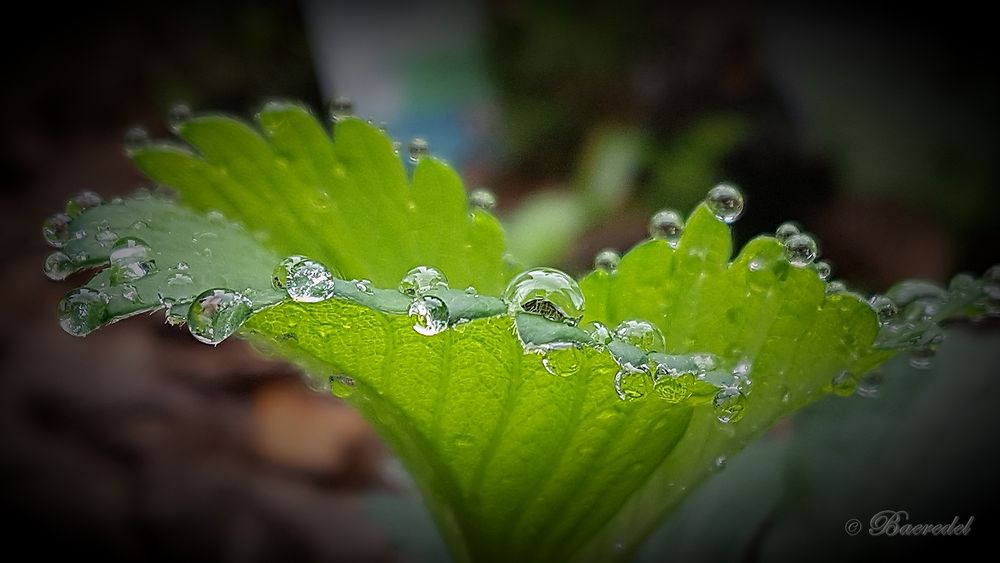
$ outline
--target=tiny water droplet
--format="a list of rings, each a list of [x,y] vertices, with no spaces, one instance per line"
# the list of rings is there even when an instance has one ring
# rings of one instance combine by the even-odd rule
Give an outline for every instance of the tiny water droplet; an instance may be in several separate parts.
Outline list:
[[[173,286],[184,285],[188,285],[193,283],[191,276],[185,273],[178,272],[170,276],[167,281],[167,284]]]
[[[589,323],[582,329],[587,332],[597,346],[603,347],[610,343],[613,336],[611,331],[607,326],[599,322],[595,321]]]
[[[857,385],[857,381],[850,371],[845,370],[836,374],[831,381],[831,387],[834,393],[843,396],[849,396],[853,394]]]
[[[465,289],[465,293],[468,295],[473,296],[478,295],[478,293],[475,287],[471,286],[470,286]]]
[[[718,421],[724,423],[731,423],[738,422],[744,415],[746,404],[746,397],[742,391],[735,387],[725,387],[718,392],[713,399],[713,407],[715,415]]]
[[[745,203],[743,194],[737,186],[731,183],[723,182],[712,188],[708,193],[706,199],[707,206],[718,219],[728,224],[732,224],[740,217],[744,210]]]
[[[369,295],[375,294],[372,288],[371,281],[366,279],[359,280],[353,280],[356,289],[360,292]]]
[[[168,112],[167,117],[168,126],[171,131],[176,134],[179,134],[184,124],[191,120],[193,115],[190,107],[186,104],[182,103],[178,103],[171,107]]]
[[[785,254],[786,258],[793,266],[800,267],[804,267],[810,265],[816,259],[818,251],[817,245],[814,239],[807,234],[801,233],[792,236],[785,241]]]
[[[83,191],[69,199],[66,205],[66,214],[70,217],[75,217],[79,215],[84,211],[101,205],[103,201],[99,194],[92,191]]]
[[[797,224],[793,222],[785,222],[778,226],[775,232],[775,238],[780,242],[784,243],[791,237],[795,235],[800,234],[801,230]]]
[[[84,336],[103,325],[108,319],[107,308],[111,298],[103,292],[84,287],[71,290],[62,298],[57,307],[59,322],[64,331],[75,336]]]
[[[173,268],[174,269],[180,271],[184,271],[189,270],[190,267],[188,263],[181,261],[176,264]]]
[[[421,296],[430,291],[438,289],[448,289],[448,281],[445,275],[439,270],[430,266],[416,266],[407,272],[400,281],[398,287],[399,292],[410,297]]]
[[[219,211],[215,210],[211,210],[206,213],[207,219],[211,222],[219,224],[224,223],[226,220],[224,214]],[[204,236],[204,233],[196,234],[195,238],[200,238],[198,237]]]
[[[130,228],[136,230],[138,230],[147,229],[149,224],[142,220],[137,220],[131,224]]]
[[[343,399],[351,396],[355,390],[356,384],[355,380],[347,376],[335,376],[330,379],[330,391],[333,395]]]
[[[626,366],[621,366],[615,377],[614,382],[615,390],[621,401],[631,401],[644,397],[652,386],[651,376],[647,371]]]
[[[880,370],[874,370],[864,375],[858,383],[856,390],[856,394],[865,398],[877,398],[881,393],[881,389],[884,382],[884,373]]]
[[[108,228],[102,228],[96,233],[95,238],[102,246],[112,243],[120,238],[116,232],[112,231]]]
[[[568,377],[574,375],[580,371],[584,356],[583,351],[574,344],[566,346],[546,346],[543,352],[542,365],[549,374],[560,377]]]
[[[330,298],[334,291],[334,273],[318,262],[297,255],[285,258],[274,268],[272,276],[272,283],[275,288],[286,290],[290,298],[297,302],[309,303],[322,301]]]
[[[594,261],[594,266],[595,270],[610,274],[616,272],[621,258],[617,251],[610,249],[604,249],[596,254]]]
[[[419,162],[420,159],[430,154],[428,142],[425,139],[417,137],[417,138],[412,139],[408,145],[408,157],[410,161],[415,164]]]
[[[452,445],[457,448],[465,448],[472,447],[475,443],[473,436],[466,434],[459,434],[454,436],[452,440]]]
[[[876,295],[870,298],[869,304],[876,313],[880,324],[884,326],[892,322],[898,313],[898,308],[893,300],[883,295]]]
[[[50,279],[56,281],[61,281],[74,272],[74,266],[73,262],[68,255],[60,251],[56,251],[48,255],[44,263],[43,270],[46,276]]]
[[[838,280],[834,280],[827,283],[825,291],[826,295],[833,295],[847,292],[847,288],[843,281]]]
[[[816,261],[813,266],[819,278],[824,281],[828,279],[832,272],[832,269],[829,263],[825,261]]]
[[[483,188],[478,188],[469,193],[469,202],[470,206],[488,211],[493,210],[497,204],[496,196],[489,189]]]
[[[414,330],[425,336],[432,336],[440,333],[448,328],[449,320],[449,313],[446,304],[436,297],[424,296],[416,299],[412,302],[408,310],[408,317],[415,319]]]
[[[135,303],[139,301],[139,296],[137,288],[131,284],[123,284],[120,288],[122,297],[126,300],[130,302]]]
[[[208,344],[217,345],[234,333],[250,316],[252,312],[252,305],[249,299],[239,293],[227,288],[214,288],[199,294],[191,304],[187,315],[188,331],[199,341]]]
[[[727,456],[721,455],[715,458],[715,467],[719,469],[725,468],[727,461]]]
[[[671,209],[664,209],[655,213],[651,218],[648,227],[648,233],[651,238],[667,241],[672,247],[675,247],[683,232],[684,224],[684,220],[681,214],[675,210]]]
[[[110,276],[112,284],[117,284],[137,280],[157,271],[156,263],[151,258],[151,250],[145,242],[135,237],[125,237],[118,240],[112,248],[110,255]]]
[[[354,105],[352,100],[346,96],[338,96],[329,102],[329,116],[332,121],[337,121],[354,115]]]
[[[630,319],[622,322],[615,329],[615,336],[627,343],[647,352],[665,352],[666,350],[664,337],[659,328],[647,321],[639,319]]]
[[[576,326],[584,312],[584,299],[583,294],[575,280],[563,272],[549,268],[536,268],[524,272],[514,277],[505,289],[504,298],[512,315],[523,312],[539,315],[551,320]]]
[[[66,213],[57,213],[47,218],[44,222],[42,228],[43,236],[49,245],[56,248],[61,248],[70,240],[70,234],[69,227],[72,219]]]
[[[149,144],[150,140],[149,134],[144,128],[137,126],[128,129],[124,136],[124,144],[126,149],[130,151],[140,149]]]

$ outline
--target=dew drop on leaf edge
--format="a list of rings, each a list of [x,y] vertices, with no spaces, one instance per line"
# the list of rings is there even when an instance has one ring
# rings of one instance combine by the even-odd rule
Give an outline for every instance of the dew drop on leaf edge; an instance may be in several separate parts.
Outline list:
[[[734,184],[727,182],[723,182],[710,189],[707,195],[705,201],[710,211],[720,220],[728,224],[734,223],[743,214],[745,203],[744,196],[741,190]]]
[[[665,340],[663,335],[659,328],[647,321],[640,319],[628,319],[619,324],[614,330],[615,336],[625,342],[646,352],[665,352]]]
[[[552,321],[561,322],[575,326],[584,314],[584,296],[577,282],[566,273],[550,268],[535,268],[521,273],[511,279],[504,292],[504,300],[507,304],[509,312],[513,315],[523,312],[542,316]]]
[[[223,341],[235,332],[250,316],[252,312],[252,304],[249,299],[237,292],[226,288],[215,288],[203,292],[197,296],[191,304],[187,316],[187,323],[189,331],[199,342],[215,345]]]
[[[59,302],[57,312],[60,325],[67,333],[76,336],[84,336],[104,325],[108,319],[107,309],[110,298],[107,294],[90,288],[82,287],[70,291]]]
[[[415,299],[411,304],[408,310],[408,316],[414,320],[413,329],[418,333],[425,336],[433,336],[442,332],[449,327],[449,312],[444,302],[434,296],[423,296]]]
[[[651,218],[648,227],[648,233],[651,238],[661,240],[667,241],[671,246],[675,246],[683,233],[684,225],[684,220],[682,215],[674,209],[664,209],[655,213]]]
[[[439,289],[448,289],[448,281],[445,275],[439,269],[429,266],[416,266],[410,270],[404,275],[399,283],[397,288],[399,292],[410,297],[414,297],[421,296],[432,290]]]

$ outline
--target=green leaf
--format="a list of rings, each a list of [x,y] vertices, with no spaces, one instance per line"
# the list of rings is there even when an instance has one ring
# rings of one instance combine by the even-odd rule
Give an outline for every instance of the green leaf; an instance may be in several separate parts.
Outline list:
[[[665,336],[665,349],[644,351],[618,336],[606,345],[580,329],[527,313],[512,314],[497,296],[509,272],[503,260],[502,231],[489,213],[468,210],[460,182],[451,168],[430,158],[420,159],[407,186],[405,170],[386,135],[355,119],[337,122],[334,143],[315,119],[299,106],[272,103],[259,116],[267,138],[237,120],[209,115],[181,125],[180,134],[200,152],[160,143],[133,151],[136,161],[153,179],[173,187],[198,211],[219,210],[249,230],[154,199],[92,208],[73,220],[69,231],[88,233],[66,247],[93,250],[89,265],[99,265],[110,255],[93,233],[106,221],[123,236],[134,234],[128,220],[149,219],[147,243],[161,270],[135,279],[142,287],[138,308],[157,305],[153,293],[189,301],[204,291],[224,287],[248,294],[253,311],[242,332],[260,347],[299,363],[364,413],[412,472],[455,559],[480,561],[622,561],[711,469],[717,457],[735,452],[781,416],[856,378],[894,354],[873,346],[879,326],[872,308],[852,293],[830,294],[813,269],[791,267],[776,239],[756,238],[731,263],[731,231],[702,204],[694,212],[676,249],[660,239],[642,243],[623,257],[616,273],[594,272],[580,282],[587,304],[584,322],[616,323],[639,318],[657,325]],[[283,299],[270,287],[272,267],[288,254],[303,254],[366,284],[331,276],[324,301],[306,304]],[[446,273],[456,290],[437,288],[418,298],[439,300],[450,328],[430,337],[415,331],[410,298],[394,290],[401,276],[415,265],[433,265]],[[162,266],[188,259],[192,283],[174,295]],[[123,289],[112,268],[91,280],[91,300]],[[714,365],[703,373],[653,381],[653,371],[702,362]],[[664,381],[681,382],[687,395],[662,393]],[[88,305],[71,300],[67,310],[90,319]],[[208,225],[219,236],[200,249]],[[191,318],[220,304],[192,307]],[[481,293],[461,291],[469,284]]]

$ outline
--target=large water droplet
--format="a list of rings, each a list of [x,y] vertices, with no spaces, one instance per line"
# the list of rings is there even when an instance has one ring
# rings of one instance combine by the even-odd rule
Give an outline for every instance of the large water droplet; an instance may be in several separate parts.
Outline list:
[[[408,317],[415,319],[414,330],[420,334],[427,336],[432,336],[440,333],[448,328],[449,322],[449,310],[443,301],[433,296],[423,296],[416,299],[412,302],[408,310]]]
[[[209,289],[202,293],[191,303],[187,316],[188,330],[199,341],[208,344],[216,345],[230,336],[248,319],[252,312],[252,305],[249,299],[237,292],[224,288]]]
[[[832,272],[832,268],[828,262],[824,261],[816,261],[813,266],[819,278],[824,281],[828,279]]]
[[[801,233],[792,236],[785,241],[785,254],[786,258],[793,266],[800,267],[804,267],[810,264],[816,259],[818,251],[817,245],[814,239],[807,234]]]
[[[75,336],[84,336],[103,325],[108,319],[107,308],[111,298],[103,292],[84,287],[72,290],[63,297],[57,307],[59,322],[64,331]]]
[[[272,283],[275,288],[286,290],[291,299],[297,302],[319,302],[330,298],[334,292],[334,273],[318,262],[296,255],[284,259],[273,269]]]
[[[551,320],[576,326],[584,312],[584,297],[576,281],[561,271],[549,268],[536,268],[522,273],[512,279],[505,290],[504,298],[512,315],[523,312],[539,315]]]
[[[112,285],[136,280],[155,272],[157,268],[155,262],[150,257],[152,253],[144,241],[135,237],[125,237],[118,240],[114,245],[110,254],[110,277]]]
[[[621,366],[615,377],[614,384],[616,393],[622,401],[630,401],[644,397],[652,386],[652,382],[650,374],[644,370],[627,366]]]
[[[619,254],[614,249],[605,249],[597,253],[594,260],[594,268],[598,271],[606,273],[613,273],[616,271],[621,258]]]
[[[405,295],[412,297],[421,296],[430,291],[448,289],[448,281],[444,274],[439,270],[433,267],[427,266],[417,266],[407,272],[401,280],[398,286],[398,290]]]
[[[708,193],[706,199],[707,206],[718,219],[728,224],[734,223],[744,211],[744,197],[741,191],[736,185],[727,182],[723,182],[712,188]]]
[[[742,391],[735,387],[725,387],[718,392],[713,399],[713,407],[715,415],[718,421],[724,423],[733,423],[738,421],[744,416],[746,405],[746,396]]]
[[[66,214],[70,217],[75,217],[79,215],[84,211],[101,205],[103,201],[99,194],[92,191],[83,191],[69,199],[66,205]]]
[[[68,255],[60,251],[49,254],[44,263],[43,270],[46,276],[50,279],[56,281],[62,281],[74,271],[74,267],[73,262]]]
[[[497,200],[494,194],[489,190],[485,188],[479,188],[472,191],[469,195],[469,202],[470,206],[488,211],[493,210],[497,204]]]
[[[607,326],[599,322],[595,321],[588,323],[582,328],[592,339],[595,345],[599,347],[603,347],[610,343],[613,336],[611,331]]]
[[[795,222],[785,222],[778,226],[775,232],[775,238],[780,242],[784,243],[791,237],[800,233],[801,231],[800,227]]]
[[[869,304],[877,314],[880,325],[886,325],[892,322],[898,313],[898,309],[895,303],[889,298],[883,295],[876,295],[870,298]]]
[[[56,248],[61,248],[69,241],[70,235],[69,227],[72,219],[66,213],[57,213],[47,218],[43,224],[42,230],[43,236],[48,244]]]
[[[654,239],[665,240],[672,246],[676,246],[683,232],[684,224],[684,220],[681,214],[672,209],[663,209],[654,214],[651,218],[648,227],[649,236]]]
[[[656,326],[649,322],[641,319],[630,319],[622,322],[615,329],[615,333],[616,337],[629,344],[647,352],[666,352],[664,335]]]
[[[419,162],[420,159],[430,154],[428,142],[425,139],[417,137],[417,138],[412,139],[408,145],[408,157],[410,161],[415,164]]]
[[[179,134],[184,124],[192,119],[192,110],[187,104],[179,103],[171,107],[167,115],[168,128],[175,134]]]

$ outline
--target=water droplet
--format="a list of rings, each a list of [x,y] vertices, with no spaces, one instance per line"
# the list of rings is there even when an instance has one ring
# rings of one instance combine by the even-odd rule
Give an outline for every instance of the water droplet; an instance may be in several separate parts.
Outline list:
[[[474,286],[470,286],[465,289],[465,293],[468,295],[473,296],[478,295],[478,293]]]
[[[249,299],[237,292],[224,288],[209,289],[202,293],[191,303],[187,316],[187,320],[189,332],[199,341],[208,344],[216,345],[230,336],[248,319],[252,312],[252,305]]]
[[[69,226],[71,222],[71,218],[66,213],[57,213],[47,218],[43,224],[42,230],[43,236],[49,245],[56,248],[61,248],[69,240],[70,236]]]
[[[469,195],[469,203],[472,207],[482,209],[488,211],[493,210],[497,204],[497,200],[494,194],[489,190],[485,188],[479,188],[472,191]]]
[[[140,230],[148,228],[148,223],[145,223],[147,222],[140,220],[138,220],[131,224],[130,228],[136,230]]]
[[[856,390],[856,394],[865,398],[877,398],[881,393],[881,389],[884,382],[884,373],[880,370],[874,370],[864,375],[858,383]]]
[[[721,456],[716,457],[714,463],[716,468],[721,469],[725,468],[727,461],[727,457],[723,455],[719,455]]]
[[[775,232],[775,238],[780,242],[784,243],[791,237],[800,233],[801,231],[800,227],[795,222],[785,222],[778,226]]]
[[[626,366],[621,366],[615,377],[614,384],[616,393],[622,401],[630,401],[644,397],[648,392],[652,384],[651,377],[647,371]]]
[[[353,102],[349,97],[343,96],[339,96],[330,101],[329,106],[329,116],[332,121],[337,121],[354,115],[354,107]]]
[[[792,236],[785,241],[785,254],[786,258],[793,266],[800,267],[804,267],[810,264],[816,259],[818,251],[817,245],[814,239],[807,234],[801,233]]]
[[[139,296],[137,288],[131,284],[123,284],[120,289],[122,297],[126,300],[130,302],[135,303],[139,301]]]
[[[594,321],[589,323],[583,327],[583,331],[587,332],[597,346],[603,347],[610,343],[613,336],[611,331],[607,326],[602,323]]]
[[[576,281],[561,271],[549,268],[537,268],[523,272],[512,279],[505,290],[504,298],[512,315],[523,312],[539,315],[551,320],[576,326],[584,312],[584,297]]]
[[[610,274],[616,271],[621,258],[617,251],[610,249],[604,249],[596,254],[594,261],[594,268],[599,271]]]
[[[746,397],[742,391],[735,387],[725,387],[718,392],[713,399],[713,407],[715,415],[718,421],[724,423],[734,423],[739,421],[743,416],[745,412],[746,402]]]
[[[155,261],[150,259],[151,251],[144,241],[135,237],[125,237],[118,240],[114,245],[110,254],[110,262],[111,266],[110,273],[111,283],[116,284],[139,279],[157,271]]]
[[[561,377],[568,377],[574,375],[579,372],[584,358],[583,351],[574,344],[570,343],[569,345],[563,346],[557,346],[547,345],[543,350],[542,365],[549,374]]]
[[[355,380],[347,376],[337,376],[330,378],[330,391],[333,395],[343,399],[351,396],[355,390],[356,384]]]
[[[838,280],[834,280],[827,283],[826,286],[825,293],[828,295],[833,295],[847,292],[848,290],[846,286],[842,281]]]
[[[816,261],[813,266],[819,279],[826,281],[832,273],[832,269],[829,263],[825,261]]]
[[[664,335],[655,325],[647,321],[639,319],[630,319],[622,322],[615,329],[615,336],[627,343],[647,352],[666,352]]]
[[[46,276],[50,279],[56,281],[61,281],[73,273],[74,269],[73,262],[68,255],[60,251],[49,254],[44,263],[43,270]]]
[[[887,325],[898,315],[898,309],[895,303],[889,298],[883,295],[876,295],[870,298],[869,304],[877,314],[880,325]]]
[[[101,205],[103,201],[100,195],[92,191],[82,191],[67,202],[66,209],[66,214],[70,217],[75,217],[79,215],[84,211]]]
[[[178,103],[171,107],[168,112],[167,117],[168,126],[171,131],[176,134],[179,134],[184,124],[191,120],[193,115],[190,107],[186,104],[182,103]]]
[[[109,296],[102,292],[84,287],[72,290],[63,297],[59,303],[57,309],[60,326],[68,333],[75,336],[84,336],[103,325],[108,319],[107,308],[110,300]]]
[[[191,276],[185,273],[178,272],[170,276],[167,281],[167,284],[173,286],[184,285],[188,285],[193,283]]]
[[[206,213],[206,218],[211,222],[219,224],[224,223],[226,220],[224,214],[219,211],[215,210],[211,210]],[[194,238],[196,243],[199,237],[203,237],[205,233],[197,233]]]
[[[189,269],[190,267],[188,263],[181,261],[176,264],[173,268],[175,270],[181,271],[185,271]]]
[[[734,223],[744,211],[744,197],[740,189],[736,185],[727,182],[723,182],[712,188],[708,193],[706,199],[707,206],[718,219],[728,224]]]
[[[274,268],[272,276],[272,283],[275,288],[286,290],[290,298],[297,302],[309,303],[322,301],[330,298],[334,291],[334,273],[318,262],[297,255],[285,258]]]
[[[102,246],[112,243],[119,239],[119,235],[115,232],[110,230],[110,229],[106,227],[104,228],[99,228],[98,232],[96,233],[95,238]]]
[[[845,370],[836,374],[831,381],[831,387],[834,393],[843,396],[849,396],[853,394],[857,385],[857,381],[850,371]]]
[[[356,289],[360,292],[369,295],[375,294],[372,288],[371,281],[366,279],[359,280],[353,280]]]
[[[399,292],[410,297],[421,296],[432,290],[441,289],[448,289],[448,281],[444,274],[439,270],[433,267],[427,266],[417,266],[407,272],[400,281],[398,287]]]
[[[411,140],[408,146],[409,161],[415,164],[422,158],[429,155],[429,144],[425,139],[417,137]]]
[[[414,300],[409,307],[408,316],[415,319],[414,330],[420,334],[427,336],[433,336],[447,329],[449,322],[449,312],[444,302],[434,296],[423,296]]]
[[[684,220],[681,214],[672,209],[663,209],[654,214],[651,218],[648,227],[648,233],[651,238],[667,241],[672,247],[675,247],[683,232],[684,224]]]
[[[694,383],[694,377],[692,373],[672,373],[666,369],[661,369],[661,366],[657,366],[657,370],[654,382],[653,387],[661,399],[671,404],[678,404],[690,398],[693,392],[692,387]]]
[[[130,151],[140,149],[149,144],[150,140],[149,134],[144,128],[137,126],[128,129],[124,136],[124,144],[126,149]]]

